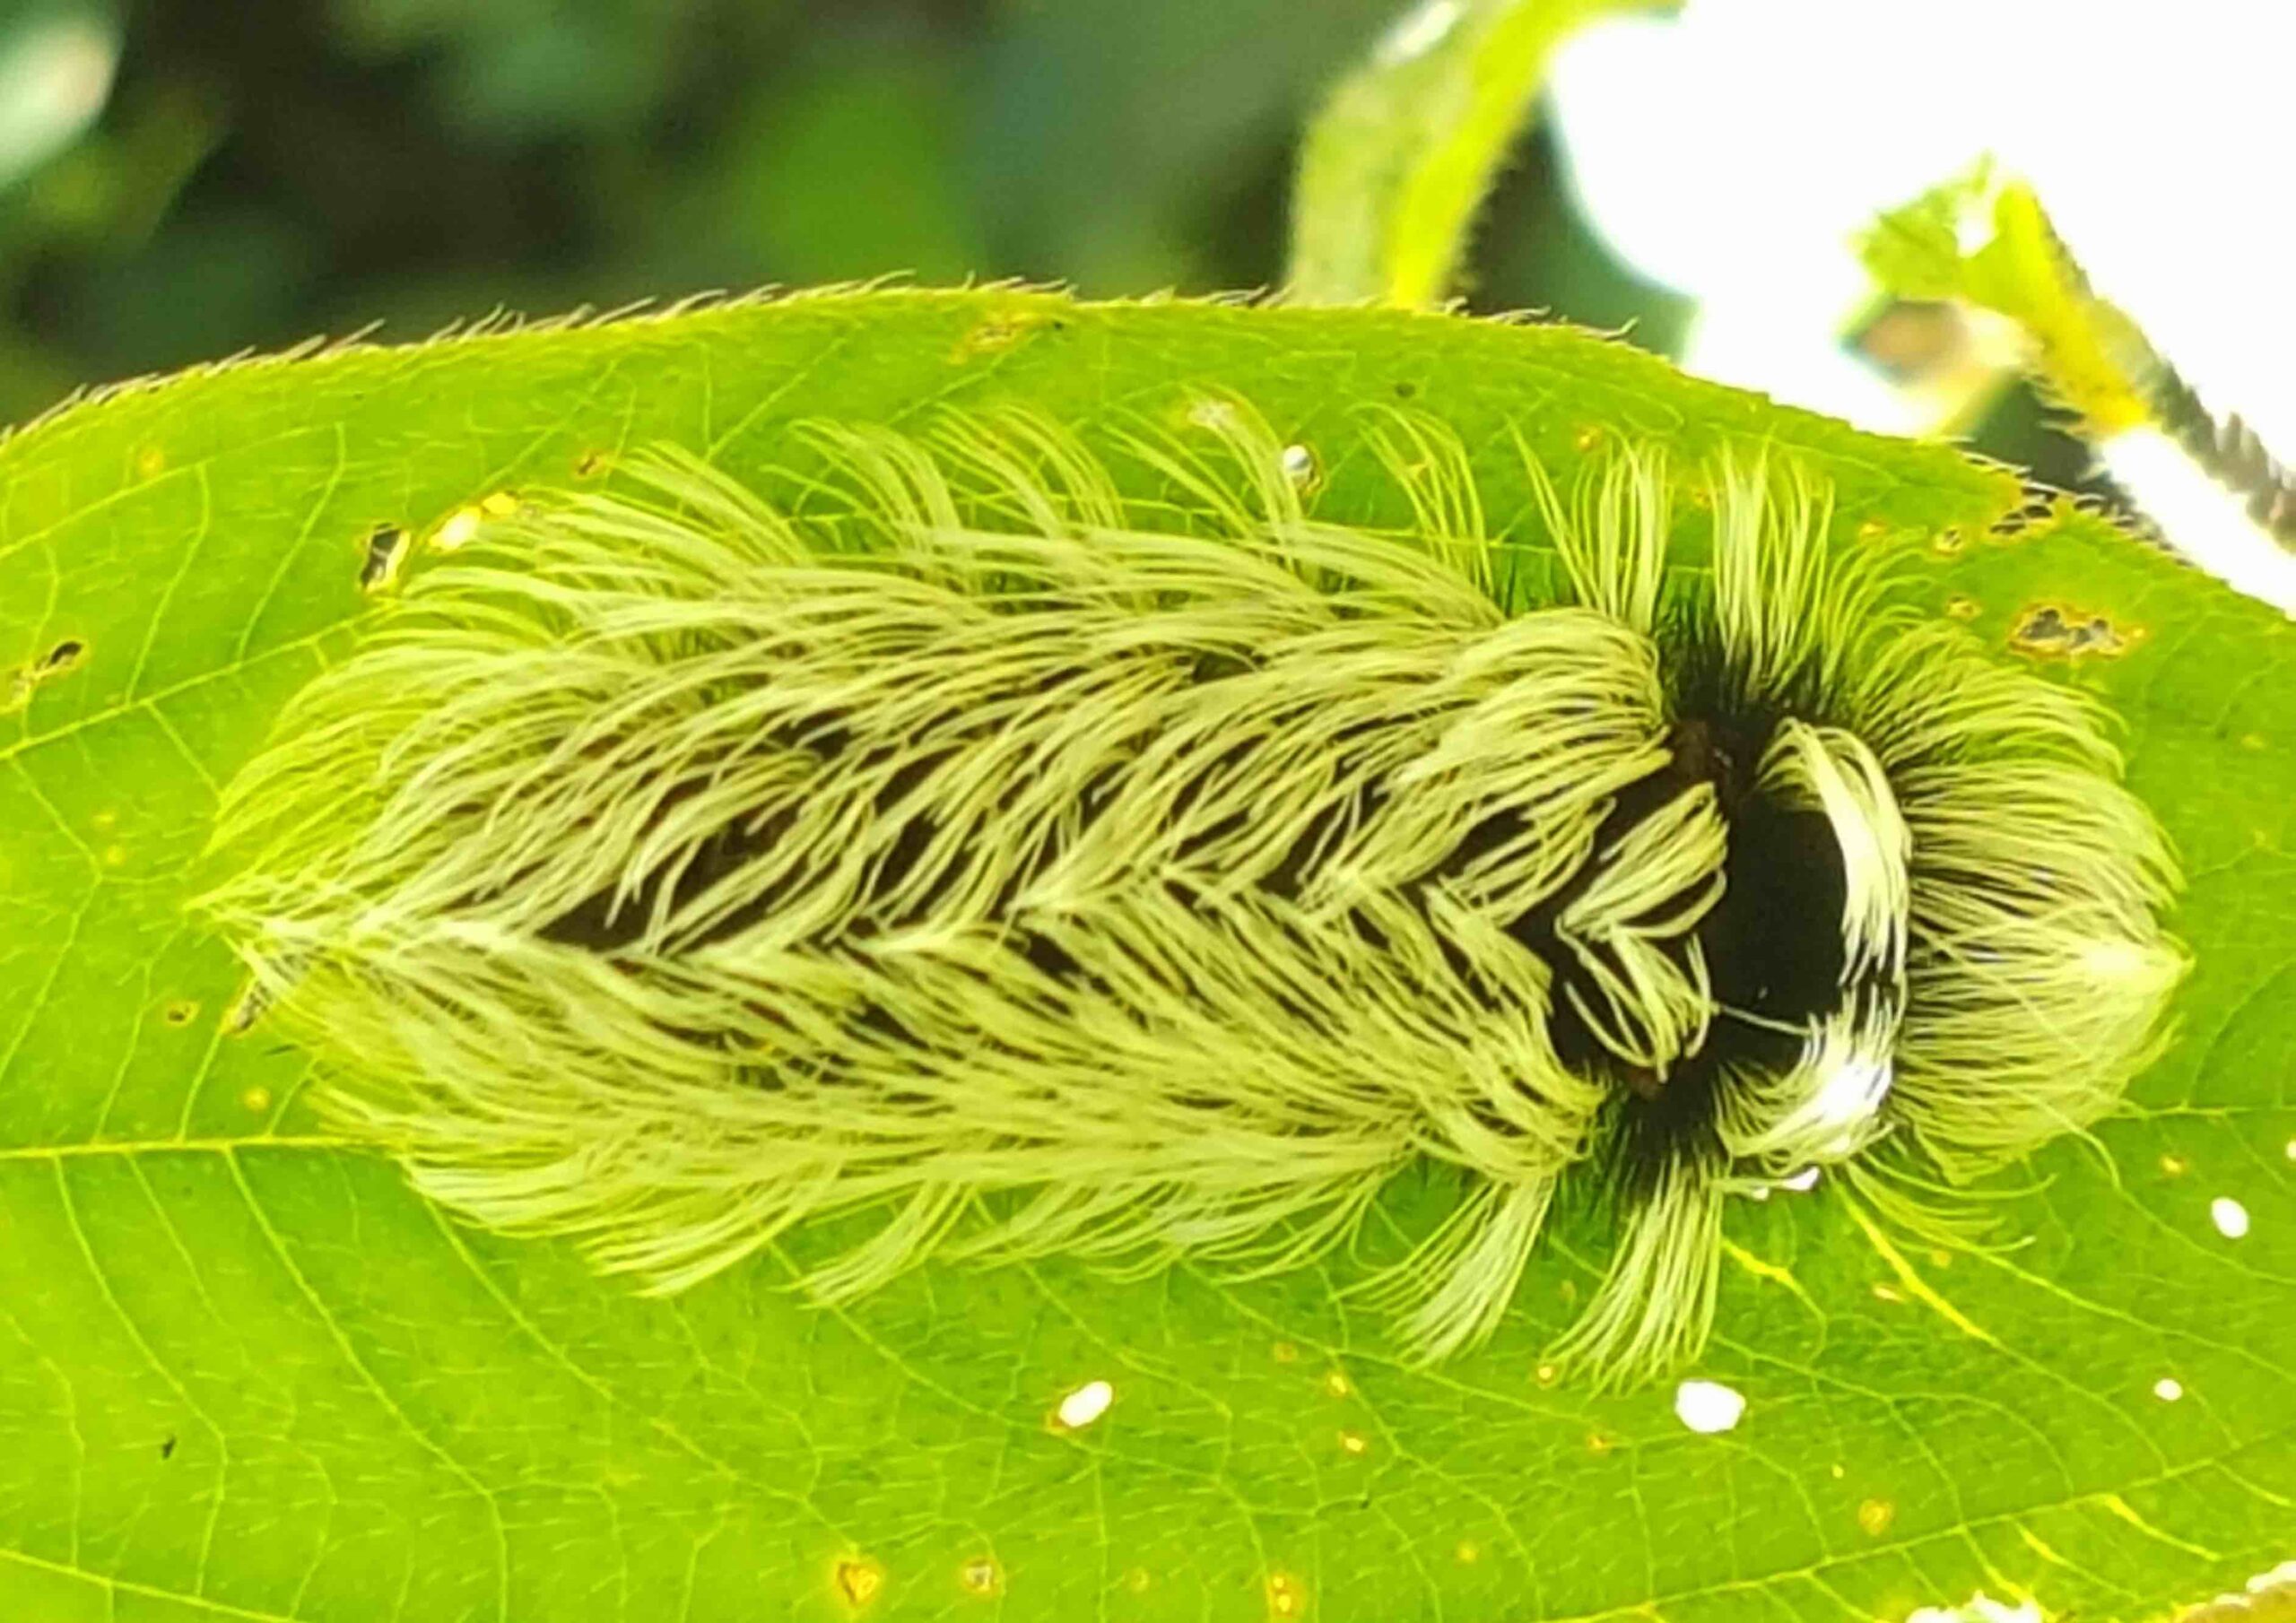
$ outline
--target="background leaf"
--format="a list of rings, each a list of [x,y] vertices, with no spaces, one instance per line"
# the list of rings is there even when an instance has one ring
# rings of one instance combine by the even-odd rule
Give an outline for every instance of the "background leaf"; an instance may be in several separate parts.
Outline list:
[[[2094,294],[2053,231],[2030,185],[1996,179],[1986,165],[1973,173],[1945,184],[1883,215],[1860,243],[1861,256],[1883,291],[1904,299],[1961,300],[2013,321],[2030,345],[2031,369],[2051,400],[2076,416],[2081,433],[2100,440],[2152,420],[2144,374],[2159,364],[2127,315]]]
[[[2026,1590],[2088,1620],[2148,1618],[2280,1560],[2296,1516],[2296,1401],[2284,1347],[2296,1301],[2296,1111],[2288,1067],[2296,976],[2295,629],[2076,510],[2024,516],[2015,479],[1940,448],[1887,442],[1715,386],[1578,333],[1395,312],[1077,305],[1049,295],[985,292],[844,294],[206,371],[72,409],[0,449],[0,1615],[49,1619],[926,1619],[1860,1618]],[[2090,1147],[2056,1146],[2009,1215],[2029,1246],[1993,1260],[1876,1251],[1823,1193],[1734,1211],[1718,1341],[1700,1371],[1750,1400],[1735,1432],[1692,1436],[1661,1388],[1601,1400],[1539,1379],[1536,1353],[1595,1276],[1600,1218],[1569,1215],[1492,1347],[1431,1374],[1396,1366],[1383,1327],[1335,1298],[1361,1260],[1245,1285],[1186,1269],[1126,1284],[1074,1268],[926,1269],[848,1314],[800,1308],[778,1256],[665,1303],[590,1276],[563,1247],[503,1240],[442,1220],[383,1162],[315,1128],[299,1056],[229,1018],[239,976],[181,910],[217,785],[256,750],[281,701],[355,634],[366,547],[378,525],[420,532],[495,490],[583,480],[622,447],[674,438],[739,472],[778,459],[798,417],[920,424],[937,405],[1024,399],[1098,439],[1126,413],[1176,412],[1209,386],[1237,390],[1318,457],[1329,515],[1400,520],[1360,438],[1362,407],[1406,400],[1454,423],[1474,453],[1497,524],[1522,508],[1509,424],[1553,468],[1620,434],[1662,440],[1685,458],[1754,436],[1792,450],[1838,484],[1839,545],[1903,549],[1926,606],[2110,699],[2126,719],[2132,782],[2168,821],[2192,875],[2179,928],[2197,954],[2177,1045]],[[1448,1198],[1433,1181],[1398,1189],[1364,1243],[1387,1253]],[[1094,1379],[1114,1387],[1107,1415],[1075,1432],[1051,1419],[1063,1395]],[[2213,1225],[2216,1200],[2241,1202],[2246,1238]]]
[[[1652,8],[1657,0],[1423,0],[1398,16],[1375,46],[1369,61],[1339,81],[1308,130],[1294,199],[1289,287],[1297,299],[1326,304],[1374,300],[1406,307],[1435,303],[1449,293],[1471,235],[1471,225],[1509,151],[1521,140],[1552,52],[1571,31],[1607,13]]]

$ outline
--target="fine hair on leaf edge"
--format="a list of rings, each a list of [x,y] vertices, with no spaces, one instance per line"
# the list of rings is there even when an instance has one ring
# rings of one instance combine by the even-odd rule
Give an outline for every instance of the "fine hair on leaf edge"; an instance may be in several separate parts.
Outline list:
[[[462,549],[417,560],[365,643],[291,699],[272,742],[227,787],[215,836],[230,873],[202,902],[246,957],[272,1014],[326,1061],[330,1112],[402,1158],[423,1193],[493,1228],[573,1237],[602,1266],[675,1291],[832,1212],[881,1212],[876,1232],[804,1277],[818,1300],[858,1298],[927,1255],[1290,1268],[1326,1253],[1406,1166],[1448,1165],[1462,1186],[1450,1218],[1368,1283],[1411,1356],[1438,1359],[1480,1341],[1501,1321],[1557,1193],[1585,1179],[1617,1227],[1608,1271],[1554,1355],[1601,1382],[1646,1378],[1694,1356],[1710,1331],[1726,1202],[1823,1169],[1884,1218],[1943,1238],[1968,1232],[1960,1190],[2106,1113],[2159,1046],[2184,956],[2160,922],[2179,881],[2153,819],[2125,789],[2097,707],[1894,603],[1886,564],[1828,548],[1829,491],[1797,468],[1738,454],[1678,473],[1656,447],[1620,449],[1560,484],[1524,451],[1531,531],[1554,549],[1552,591],[1491,527],[1465,448],[1439,419],[1387,411],[1364,434],[1413,516],[1394,531],[1318,520],[1296,460],[1243,402],[1210,398],[1178,433],[1141,426],[1101,455],[1030,411],[949,413],[922,437],[839,423],[802,430],[804,472],[749,482],[672,447],[631,458],[613,492],[531,493]],[[1679,487],[1702,492],[1697,546],[1669,560]]]

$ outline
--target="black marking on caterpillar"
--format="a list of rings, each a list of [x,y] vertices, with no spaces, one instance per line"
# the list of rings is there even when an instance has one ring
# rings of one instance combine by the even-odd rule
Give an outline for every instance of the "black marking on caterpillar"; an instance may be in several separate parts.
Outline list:
[[[1947,1193],[2101,1115],[2157,1047],[2183,955],[2159,924],[2177,881],[2085,699],[1986,655],[1959,628],[1894,605],[1883,554],[1829,551],[1827,492],[1796,473],[1725,458],[1702,471],[1708,568],[1666,571],[1674,480],[1649,450],[1610,450],[1571,504],[1525,458],[1563,589],[1534,603],[1488,533],[1464,448],[1434,420],[1389,412],[1369,437],[1417,517],[1399,534],[1318,522],[1276,438],[1246,407],[1215,403],[1187,438],[1127,441],[1168,494],[1143,507],[1065,430],[1030,414],[948,418],[926,442],[870,429],[819,428],[800,516],[682,452],[633,460],[634,494],[536,494],[412,577],[369,644],[305,689],[226,796],[217,836],[240,865],[209,898],[284,1021],[333,1062],[332,1113],[399,1153],[428,1195],[500,1228],[575,1237],[602,1265],[681,1289],[825,1212],[880,1210],[878,1232],[805,1279],[817,1298],[854,1298],[928,1254],[1298,1264],[1343,1239],[1387,1179],[1422,1159],[1456,1167],[1464,1193],[1433,1236],[1375,1281],[1411,1353],[1436,1358],[1477,1342],[1502,1316],[1558,1188],[1581,1178],[1609,1191],[1621,1232],[1606,1276],[1552,1357],[1608,1380],[1648,1376],[1694,1354],[1710,1328],[1725,1200],[1831,1168],[1845,1195],[1934,1237],[1959,1232]]]

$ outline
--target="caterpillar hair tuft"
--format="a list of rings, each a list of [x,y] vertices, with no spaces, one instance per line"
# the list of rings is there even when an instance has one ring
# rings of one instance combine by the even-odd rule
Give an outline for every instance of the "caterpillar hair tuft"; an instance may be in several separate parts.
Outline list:
[[[1318,520],[1278,438],[1239,401],[1113,448],[1147,502],[1064,428],[1024,412],[952,416],[923,438],[836,424],[805,431],[815,464],[779,501],[681,451],[633,458],[616,492],[532,494],[450,558],[415,559],[369,640],[291,700],[272,743],[228,786],[217,829],[232,872],[203,904],[239,946],[277,1019],[325,1055],[330,1110],[400,1156],[426,1195],[497,1228],[566,1237],[657,1291],[688,1288],[818,1216],[869,1210],[883,1222],[803,1281],[820,1300],[857,1298],[927,1255],[1292,1266],[1327,1252],[1407,1165],[1447,1163],[1462,1189],[1448,1220],[1371,1283],[1412,1355],[1436,1359],[1477,1343],[1501,1320],[1559,1189],[1603,1190],[1620,1230],[1605,1276],[1554,1355],[1601,1382],[1641,1379],[1693,1356],[1709,1332],[1726,1202],[1821,1169],[1892,1220],[1955,1233],[1954,1191],[2106,1113],[2160,1045],[2183,956],[2161,923],[2177,878],[2152,818],[2124,787],[2095,707],[1896,604],[1886,564],[1828,548],[1829,493],[1797,470],[1742,455],[1684,471],[1629,447],[1562,490],[1530,457],[1523,536],[1550,542],[1554,569],[1492,532],[1463,446],[1433,418],[1388,413],[1369,438],[1414,516],[1394,533]],[[1711,491],[1695,543],[1669,560],[1678,483]]]

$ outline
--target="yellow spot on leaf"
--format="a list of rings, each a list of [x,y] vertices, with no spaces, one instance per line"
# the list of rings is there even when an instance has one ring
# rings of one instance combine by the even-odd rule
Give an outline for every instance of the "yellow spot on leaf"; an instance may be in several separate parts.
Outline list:
[[[982,1597],[993,1597],[1001,1592],[1004,1581],[1001,1568],[993,1558],[981,1557],[967,1562],[960,1570],[960,1584],[969,1593]]]
[[[1867,1498],[1857,1507],[1857,1519],[1861,1529],[1870,1536],[1879,1538],[1889,1529],[1894,1520],[1895,1507],[1892,1502],[1879,1498]]]
[[[243,1107],[251,1114],[263,1114],[271,1108],[274,1097],[268,1089],[260,1085],[248,1087],[242,1093],[239,1099]]]
[[[1307,1609],[1308,1598],[1304,1582],[1289,1573],[1276,1572],[1266,1580],[1266,1597],[1269,1615],[1278,1619],[1292,1619],[1304,1616]]]
[[[1462,1540],[1457,1546],[1454,1552],[1456,1559],[1463,1564],[1471,1565],[1479,1560],[1481,1552],[1479,1548],[1473,1541]]]
[[[838,1560],[833,1570],[833,1585],[839,1597],[848,1605],[857,1609],[867,1605],[882,1590],[884,1581],[883,1568],[866,1558],[855,1557]]]
[[[1360,1457],[1368,1454],[1370,1447],[1369,1438],[1358,1432],[1343,1429],[1338,1435],[1340,1445],[1343,1451],[1352,1455]]]
[[[948,357],[954,363],[1011,350],[1045,330],[1060,328],[1065,323],[1048,313],[1019,308],[987,316],[961,336]]]
[[[1982,608],[1976,599],[1963,595],[1956,595],[1948,599],[1945,608],[1946,614],[1957,620],[1967,621],[1975,619]]]
[[[1279,1364],[1292,1364],[1298,1360],[1300,1354],[1298,1347],[1288,1341],[1277,1341],[1272,1349],[1272,1358]]]
[[[1343,1399],[1351,1395],[1352,1388],[1348,1377],[1342,1371],[1333,1370],[1326,1375],[1323,1384],[1327,1395],[1336,1399]]]

